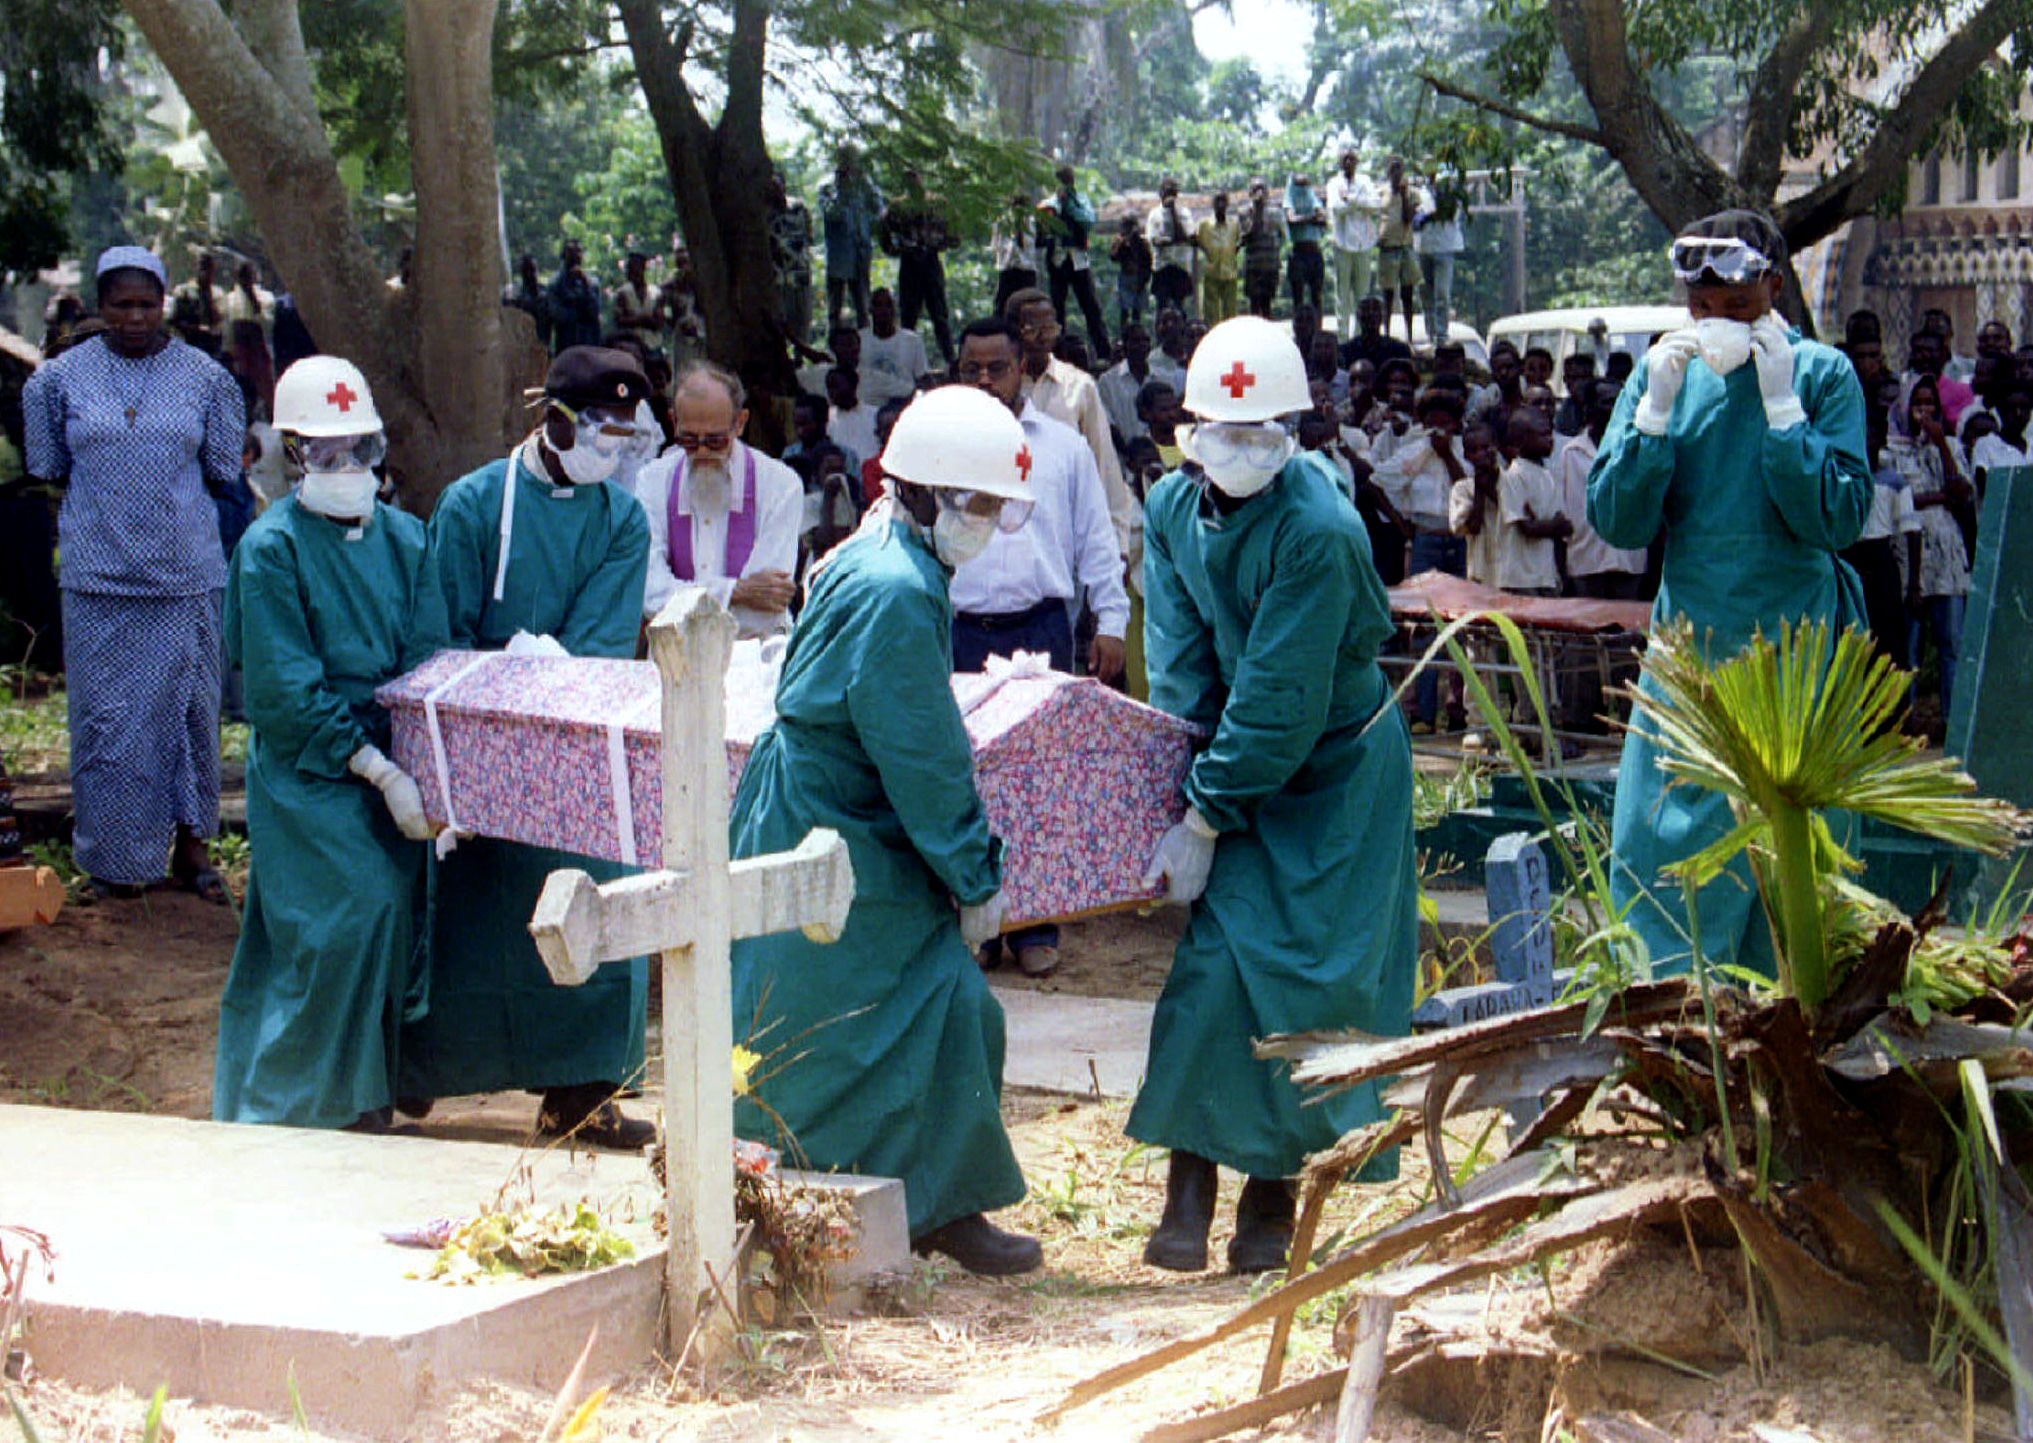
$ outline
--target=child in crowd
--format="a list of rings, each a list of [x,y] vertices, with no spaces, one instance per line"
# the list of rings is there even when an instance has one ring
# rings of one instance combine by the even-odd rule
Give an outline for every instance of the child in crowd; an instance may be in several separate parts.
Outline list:
[[[879,446],[878,453],[862,459],[860,466],[860,501],[863,511],[885,493],[884,477],[880,462],[880,449],[887,446],[891,431],[907,402],[901,398],[893,398],[881,405],[876,414],[876,427]]]
[[[794,440],[783,449],[782,458],[786,463],[795,465],[801,457],[814,461],[829,451],[841,454],[850,475],[860,470],[863,457],[840,443],[831,432],[829,406],[825,399],[803,392],[793,400],[792,411]]]
[[[1319,454],[1334,467],[1343,493],[1354,503],[1356,478],[1350,462],[1343,454],[1335,418],[1307,411],[1299,416],[1297,431],[1297,444],[1302,451]]]
[[[860,459],[880,454],[875,425],[875,408],[862,402],[859,396],[860,383],[858,372],[837,366],[826,374],[827,398],[830,404],[828,434],[840,445],[854,455],[857,472]]]
[[[1178,469],[1185,459],[1176,434],[1177,428],[1185,419],[1177,390],[1167,382],[1151,379],[1139,390],[1136,400],[1137,412],[1157,450],[1167,472]]]
[[[1560,487],[1545,464],[1554,451],[1551,418],[1529,403],[1513,412],[1507,430],[1508,449],[1512,456],[1500,483],[1502,529],[1498,546],[1498,587],[1519,595],[1559,596],[1561,587],[1557,543],[1573,535],[1573,526],[1564,513]]]
[[[1911,485],[1886,451],[1889,437],[1889,414],[1873,407],[1867,413],[1868,450],[1875,480],[1871,510],[1859,538],[1843,555],[1862,582],[1870,628],[1877,647],[1901,667],[1909,666],[1909,622],[1901,573],[1917,578],[1921,569],[1921,524],[1913,506]]]
[[[1466,578],[1476,584],[1493,588],[1498,585],[1498,540],[1501,527],[1501,506],[1499,490],[1502,472],[1502,459],[1491,426],[1479,422],[1468,427],[1462,434],[1462,453],[1471,473],[1452,484],[1449,500],[1449,519],[1452,530],[1466,538]]]

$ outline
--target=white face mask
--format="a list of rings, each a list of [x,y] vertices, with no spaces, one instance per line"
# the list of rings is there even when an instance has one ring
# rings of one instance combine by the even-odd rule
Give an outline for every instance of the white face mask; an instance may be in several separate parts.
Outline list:
[[[596,428],[581,427],[571,449],[561,451],[552,447],[547,434],[542,443],[557,459],[568,480],[574,485],[592,485],[605,481],[615,474],[622,461],[626,438],[601,435]]]
[[[941,507],[931,530],[935,553],[944,564],[955,570],[981,554],[986,549],[997,530],[997,517],[972,515]]]
[[[1294,441],[1272,422],[1260,427],[1247,428],[1261,432],[1262,440],[1246,445],[1229,444],[1222,428],[1196,426],[1180,430],[1179,443],[1186,456],[1199,464],[1213,485],[1232,498],[1244,499],[1263,491],[1278,475],[1293,455]],[[1230,429],[1241,433],[1245,428],[1239,426]]]
[[[1719,376],[1726,376],[1746,363],[1751,353],[1751,328],[1747,323],[1716,317],[1708,317],[1697,322],[1693,329],[1702,359]]]
[[[372,471],[346,470],[327,472],[306,472],[297,489],[298,503],[306,509],[332,519],[353,520],[371,516],[378,487],[377,478]]]

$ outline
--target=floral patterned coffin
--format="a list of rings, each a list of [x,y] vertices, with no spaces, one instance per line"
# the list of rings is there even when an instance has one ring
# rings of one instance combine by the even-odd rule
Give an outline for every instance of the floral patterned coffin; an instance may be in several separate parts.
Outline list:
[[[660,699],[658,674],[649,662],[445,652],[378,692],[393,719],[392,759],[417,779],[431,820],[480,834],[647,866],[660,858]],[[952,679],[974,749],[978,784],[992,828],[1009,843],[1006,889],[1008,925],[1076,916],[1148,899],[1140,875],[1163,832],[1183,815],[1182,787],[1194,746],[1194,728],[1098,684],[1021,663]],[[738,667],[730,673],[727,711],[730,776],[736,784],[755,739],[774,720],[766,672]]]

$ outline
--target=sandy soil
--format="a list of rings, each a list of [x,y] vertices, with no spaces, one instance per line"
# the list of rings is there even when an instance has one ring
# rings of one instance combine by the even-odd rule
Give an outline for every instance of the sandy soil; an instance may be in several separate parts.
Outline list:
[[[1013,1092],[1006,1112],[1033,1194],[1008,1220],[1046,1238],[1048,1268],[1033,1279],[992,1283],[926,1263],[884,1314],[753,1336],[748,1354],[705,1386],[649,1369],[621,1380],[599,1415],[607,1439],[1123,1439],[1252,1396],[1264,1346],[1261,1332],[1177,1365],[1040,1431],[1035,1419],[1074,1381],[1212,1323],[1253,1296],[1252,1283],[1217,1274],[1183,1278],[1143,1267],[1138,1254],[1162,1203],[1163,1161],[1122,1136],[1126,1106]],[[1934,1386],[1923,1369],[1878,1350],[1831,1343],[1748,1367],[1739,1260],[1727,1253],[1698,1264],[1678,1239],[1641,1238],[1432,1305],[1399,1323],[1478,1336],[1493,1352],[1477,1365],[1406,1380],[1379,1419],[1379,1443],[1533,1443],[1587,1413],[1631,1409],[1689,1443],[1758,1443],[1753,1424],[1781,1424],[1821,1443],[1888,1443],[1964,1437],[1961,1398]],[[234,914],[175,893],[69,910],[55,927],[0,936],[0,1101],[205,1115],[217,1008],[234,938]],[[997,982],[1123,996],[1153,996],[1162,982],[1178,920],[1162,915],[1099,919],[1067,930],[1065,971],[1047,983],[1027,984],[1005,968]],[[553,1400],[488,1384],[440,1401],[409,1436],[419,1443],[536,1443]],[[147,1400],[130,1393],[84,1393],[38,1378],[22,1395],[45,1440],[138,1439]],[[307,1426],[171,1399],[163,1438],[183,1443],[322,1438],[315,1399],[306,1399]],[[1427,1180],[1423,1157],[1411,1155],[1395,1188],[1344,1189],[1332,1203],[1323,1236],[1362,1234],[1417,1205]],[[531,1098],[479,1098],[430,1119],[433,1134],[513,1141],[530,1122]],[[1337,1298],[1303,1311],[1285,1371],[1289,1383],[1331,1366]],[[1317,1409],[1245,1438],[1327,1438],[1332,1420]],[[1226,1240],[1235,1184],[1230,1178],[1213,1242],[1217,1258]],[[1988,1403],[1975,1412],[1978,1438],[2006,1420]],[[1465,1153],[1479,1127],[1455,1141]]]

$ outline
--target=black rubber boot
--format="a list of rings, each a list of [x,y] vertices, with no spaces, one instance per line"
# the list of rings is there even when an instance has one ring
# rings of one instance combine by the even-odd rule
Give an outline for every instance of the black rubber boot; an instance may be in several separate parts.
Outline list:
[[[1229,1267],[1237,1273],[1255,1274],[1286,1266],[1295,1217],[1296,1191],[1289,1180],[1248,1177],[1237,1204],[1235,1234],[1227,1248]]]
[[[1175,1150],[1171,1155],[1165,1206],[1160,1222],[1147,1244],[1142,1257],[1147,1265],[1183,1272],[1203,1271],[1207,1266],[1208,1238],[1216,1203],[1217,1167],[1211,1159]]]
[[[985,1276],[1011,1276],[1035,1270],[1042,1264],[1042,1247],[1038,1239],[996,1228],[980,1212],[956,1219],[912,1240],[913,1251],[920,1254],[943,1253],[972,1273]]]
[[[612,1100],[620,1090],[617,1083],[595,1082],[546,1089],[537,1122],[539,1133],[555,1137],[573,1136],[579,1142],[628,1151],[638,1151],[655,1140],[656,1133],[653,1124],[625,1117]]]

